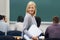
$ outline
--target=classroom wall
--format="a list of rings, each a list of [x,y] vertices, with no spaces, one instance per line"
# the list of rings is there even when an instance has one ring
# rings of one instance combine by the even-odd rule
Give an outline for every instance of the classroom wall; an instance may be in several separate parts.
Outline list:
[[[0,15],[5,15],[7,18],[8,24],[9,22],[9,0],[0,0]]]
[[[0,0],[0,14],[1,14],[5,15],[6,11],[6,1],[4,0]]]

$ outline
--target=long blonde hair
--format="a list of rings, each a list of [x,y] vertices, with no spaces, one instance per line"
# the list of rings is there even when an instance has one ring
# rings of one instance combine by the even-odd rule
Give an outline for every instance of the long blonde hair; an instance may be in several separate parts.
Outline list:
[[[26,14],[27,12],[28,6],[32,4],[33,5],[35,6],[35,11],[33,16],[36,16],[36,5],[34,1],[29,1],[31,2],[28,2],[26,9]]]

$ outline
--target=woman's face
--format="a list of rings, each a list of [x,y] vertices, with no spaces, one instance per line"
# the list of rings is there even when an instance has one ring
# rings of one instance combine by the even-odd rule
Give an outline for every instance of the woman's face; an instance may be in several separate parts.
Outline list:
[[[35,13],[35,6],[33,5],[29,5],[27,9],[27,12],[32,15],[36,14]]]
[[[7,18],[5,16],[4,21],[7,22]]]

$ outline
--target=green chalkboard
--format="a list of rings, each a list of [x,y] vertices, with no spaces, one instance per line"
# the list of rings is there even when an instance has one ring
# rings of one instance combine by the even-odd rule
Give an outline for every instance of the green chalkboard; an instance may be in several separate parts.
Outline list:
[[[57,16],[59,16],[60,18],[60,0],[10,0],[10,21],[16,21],[17,17],[20,16],[25,16],[25,10],[28,2],[30,1],[34,1],[36,3],[37,7],[37,16],[40,16],[43,22],[44,21],[49,21],[47,22],[52,21],[52,17]]]

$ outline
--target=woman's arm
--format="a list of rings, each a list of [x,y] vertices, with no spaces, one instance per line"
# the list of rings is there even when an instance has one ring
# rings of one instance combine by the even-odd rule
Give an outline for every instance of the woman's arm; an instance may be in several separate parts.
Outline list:
[[[32,38],[33,37],[29,34],[27,29],[31,26],[31,18],[28,16],[27,15],[24,19],[23,31],[28,37]]]

